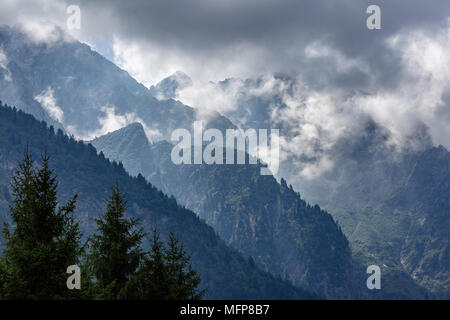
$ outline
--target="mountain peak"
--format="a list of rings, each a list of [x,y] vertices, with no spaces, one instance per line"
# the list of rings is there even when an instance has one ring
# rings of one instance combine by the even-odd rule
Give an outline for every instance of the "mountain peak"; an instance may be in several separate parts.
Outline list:
[[[129,125],[122,128],[117,131],[119,131],[123,130],[124,131],[132,131],[130,130],[136,131],[140,131],[145,134],[145,132],[144,128],[142,124],[138,122],[136,122],[129,124]]]
[[[142,124],[138,122],[134,122],[122,128],[112,132],[106,134],[91,141],[95,141],[113,138],[116,139],[120,137],[127,139],[139,137],[139,139],[143,139],[147,140],[146,133],[145,135],[145,130]]]
[[[169,76],[165,78],[155,85],[152,85],[149,89],[151,93],[155,97],[160,100],[165,100],[172,99],[176,98],[177,91],[187,87],[191,86],[193,83],[191,79],[188,75],[181,71],[177,71]]]

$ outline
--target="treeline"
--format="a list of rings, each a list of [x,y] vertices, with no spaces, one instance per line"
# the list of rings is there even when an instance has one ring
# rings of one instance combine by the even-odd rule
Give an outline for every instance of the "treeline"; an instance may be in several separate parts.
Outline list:
[[[125,217],[126,201],[123,194],[117,185],[113,187],[106,206],[106,211],[96,221],[97,230],[93,235],[84,241],[78,225],[73,216],[77,199],[77,194],[63,206],[59,206],[57,196],[58,183],[49,165],[49,157],[43,154],[41,166],[37,167],[27,149],[13,176],[11,184],[13,201],[10,207],[11,224],[5,223],[2,232],[5,241],[0,260],[0,299],[139,299],[168,300],[201,299],[205,291],[198,288],[201,281],[197,272],[192,269],[189,258],[182,244],[172,233],[165,244],[160,238],[157,229],[154,228],[149,240],[150,251],[144,251],[142,245],[147,237],[138,219]]]

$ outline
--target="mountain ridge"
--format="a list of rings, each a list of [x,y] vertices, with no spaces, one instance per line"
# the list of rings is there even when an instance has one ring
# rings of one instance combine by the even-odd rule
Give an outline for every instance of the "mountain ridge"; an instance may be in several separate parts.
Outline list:
[[[317,206],[310,206],[282,179],[279,185],[272,176],[260,176],[260,165],[174,165],[170,159],[172,144],[163,141],[152,144],[144,144],[122,155],[119,147],[134,139],[127,135],[132,131],[128,128],[119,130],[90,142],[108,158],[118,161],[123,161],[125,168],[133,175],[142,174],[165,192],[174,196],[185,206],[195,212],[218,232],[227,243],[254,260],[263,269],[306,287],[330,298],[351,298],[354,294],[354,289],[351,260],[351,253],[346,239],[330,215]],[[141,127],[138,131],[142,138],[146,135]]]
[[[51,158],[50,165],[54,169],[59,181],[59,200],[63,202],[70,198],[74,193],[78,193],[76,217],[84,234],[91,234],[95,229],[94,218],[103,212],[105,204],[101,199],[106,199],[112,185],[116,183],[125,191],[128,202],[128,215],[140,218],[146,230],[156,223],[163,238],[167,238],[170,231],[175,232],[183,242],[190,255],[193,266],[200,274],[203,280],[202,286],[210,287],[206,299],[307,299],[316,298],[316,296],[294,286],[258,269],[235,250],[226,246],[213,229],[200,220],[193,212],[179,206],[174,198],[166,196],[145,180],[142,176],[132,177],[125,171],[122,164],[108,160],[92,146],[67,136],[60,130],[54,131],[53,127],[47,127],[46,123],[37,121],[34,117],[16,109],[0,106],[0,185],[8,186],[12,172],[27,146],[35,160],[45,150]],[[1,216],[7,216],[7,212],[1,212]]]

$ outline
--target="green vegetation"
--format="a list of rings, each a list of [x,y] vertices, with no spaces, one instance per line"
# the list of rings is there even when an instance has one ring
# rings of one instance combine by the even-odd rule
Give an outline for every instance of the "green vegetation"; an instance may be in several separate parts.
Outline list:
[[[179,202],[195,212],[218,232],[220,237],[228,244],[250,258],[261,268],[327,298],[356,298],[357,294],[354,288],[351,252],[347,239],[329,214],[316,205],[312,206],[302,199],[282,178],[279,184],[274,177],[260,175],[260,165],[174,165],[170,158],[172,145],[164,141],[149,145],[143,127],[139,124],[132,124],[127,127],[94,140],[92,143],[109,158],[116,161],[123,161],[124,167],[132,174],[137,175],[141,174],[166,193],[174,196]]]
[[[448,216],[450,209],[449,203],[450,185],[450,153],[442,147],[429,149],[415,156],[411,160],[410,170],[388,200],[380,202],[376,205],[370,206],[352,213],[335,210],[333,214],[339,222],[352,245],[355,261],[362,264],[377,264],[384,267],[383,274],[388,275],[391,289],[386,298],[390,297],[420,299],[431,297],[448,299],[450,295],[450,253],[449,246],[450,220]]]
[[[12,179],[13,203],[10,209],[15,228],[11,229],[7,223],[3,230],[5,240],[5,249],[0,260],[0,297],[7,299],[57,299],[74,297],[73,292],[66,289],[66,268],[71,265],[78,264],[81,251],[79,229],[72,216],[75,208],[76,195],[65,205],[57,208],[57,183],[49,167],[49,159],[46,155],[42,157],[42,168],[34,169],[32,160],[27,151],[24,160],[20,164]]]
[[[12,179],[13,203],[10,208],[13,227],[5,224],[3,235],[6,240],[5,249],[0,259],[0,299],[87,299],[91,298],[110,299],[156,299],[160,300],[175,299],[180,300],[201,298],[204,292],[199,290],[200,278],[192,268],[181,243],[171,234],[168,244],[168,250],[164,248],[155,228],[150,252],[145,253],[139,248],[145,233],[138,226],[138,220],[124,218],[126,203],[119,189],[114,186],[108,203],[106,212],[96,220],[98,231],[89,242],[90,249],[87,259],[81,260],[84,249],[81,244],[81,237],[78,225],[73,218],[77,194],[65,205],[58,208],[57,193],[57,181],[49,167],[49,156],[42,156],[42,168],[36,169],[30,154],[26,151],[24,159],[19,165]],[[82,264],[88,276],[83,282],[83,290],[69,290],[66,285],[67,266]]]
[[[111,199],[110,185],[118,184],[126,193],[127,209],[123,217],[128,221],[132,218],[139,219],[141,228],[148,231],[157,225],[161,241],[166,244],[165,255],[170,251],[171,232],[175,233],[190,257],[190,263],[201,279],[200,289],[208,288],[203,298],[212,299],[309,299],[317,297],[294,286],[288,282],[275,277],[255,266],[250,259],[245,258],[235,250],[227,246],[217,235],[214,230],[192,212],[178,205],[174,198],[165,195],[150,184],[141,176],[131,177],[124,169],[121,163],[111,162],[104,157],[102,153],[98,154],[93,146],[66,136],[61,130],[57,131],[23,112],[9,107],[0,107],[0,185],[7,186],[18,161],[23,158],[23,151],[28,144],[31,156],[36,159],[44,149],[50,157],[49,163],[58,179],[58,203],[70,202],[74,194],[78,194],[73,216],[79,225],[83,243],[94,234],[101,234],[95,219],[103,219],[100,213],[108,211],[104,199]],[[143,269],[142,263],[151,256],[144,252],[151,251],[152,241],[144,241],[140,244],[145,256],[138,270]],[[83,280],[94,268],[89,265],[82,268]],[[8,210],[0,208],[0,215],[11,223]],[[7,195],[0,195],[0,199],[9,204],[12,199]],[[96,294],[96,288],[92,287],[86,294]],[[136,280],[143,273],[135,272]],[[189,265],[186,263],[186,274],[189,274]],[[128,282],[128,287],[132,288],[134,282]],[[123,289],[121,294],[127,294],[127,290]],[[191,284],[197,282],[193,276]],[[3,248],[5,243],[0,238]],[[83,263],[84,254],[80,258]],[[196,298],[197,292],[191,297]]]

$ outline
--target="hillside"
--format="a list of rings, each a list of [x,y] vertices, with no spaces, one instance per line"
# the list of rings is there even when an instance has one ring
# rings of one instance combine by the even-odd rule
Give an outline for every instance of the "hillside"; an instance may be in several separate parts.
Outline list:
[[[135,141],[144,141],[145,135],[142,126],[134,124],[92,141],[93,145],[100,150],[110,159],[123,161],[124,167],[133,175],[142,174],[167,194],[173,195],[182,204],[195,212],[218,232],[225,241],[248,257],[252,257],[258,265],[274,274],[293,281],[294,284],[304,286],[330,298],[348,298],[355,297],[350,249],[347,240],[329,214],[318,207],[309,205],[283,180],[279,183],[271,176],[260,176],[259,165],[174,165],[170,159],[172,145],[166,142],[151,144],[144,142],[139,145]]]
[[[112,185],[117,182],[126,193],[128,202],[128,214],[140,218],[147,230],[156,223],[162,234],[163,238],[167,238],[169,232],[174,231],[184,243],[192,258],[193,267],[201,274],[203,286],[209,288],[206,298],[223,299],[296,299],[309,298],[313,296],[262,271],[235,250],[230,248],[220,239],[212,228],[208,226],[192,212],[179,206],[174,198],[168,197],[154,187],[141,176],[133,178],[129,176],[120,163],[111,163],[102,154],[98,154],[94,147],[68,137],[60,129],[55,133],[53,128],[48,128],[44,122],[39,122],[32,116],[8,107],[1,106],[0,111],[0,185],[8,185],[11,174],[27,145],[34,158],[38,159],[40,154],[45,150],[51,157],[50,165],[55,169],[59,183],[59,200],[66,201],[75,191],[80,195],[77,204],[76,216],[84,233],[88,234],[92,232],[95,226],[93,219],[103,212],[106,199]],[[0,216],[6,216],[4,205]]]
[[[398,185],[394,190],[389,198],[374,205],[368,205],[363,209],[349,213],[344,211],[338,210],[333,213],[351,242],[353,251],[359,253],[361,261],[372,255],[372,260],[385,264],[389,269],[398,269],[406,273],[420,285],[430,290],[435,296],[448,298],[449,294],[450,258],[449,238],[450,228],[449,205],[450,186],[450,153],[443,147],[431,148],[409,158],[405,164],[409,171],[398,181]]]

